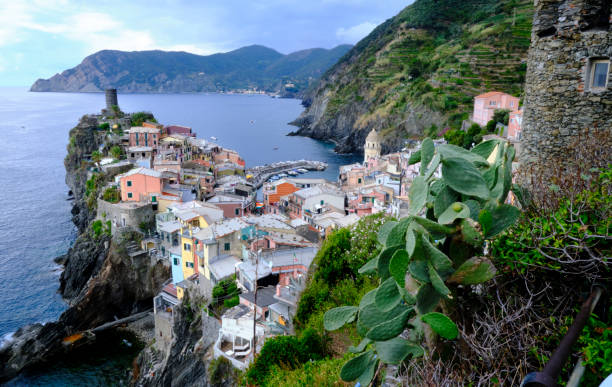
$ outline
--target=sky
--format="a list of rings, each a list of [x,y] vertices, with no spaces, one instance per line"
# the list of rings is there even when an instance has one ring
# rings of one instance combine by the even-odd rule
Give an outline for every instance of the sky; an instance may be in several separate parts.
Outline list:
[[[331,48],[344,43],[355,44],[379,24],[392,17],[413,1],[406,0],[202,0],[0,0],[0,86],[30,86],[37,78],[48,78],[80,63],[84,57],[103,49],[111,49],[132,51],[157,49],[189,52],[204,55],[228,51],[252,44],[261,44],[285,54],[303,49],[318,47]]]

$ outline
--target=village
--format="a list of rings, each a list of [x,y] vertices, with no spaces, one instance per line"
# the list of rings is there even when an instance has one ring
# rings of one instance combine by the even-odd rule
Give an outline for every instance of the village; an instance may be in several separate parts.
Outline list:
[[[300,176],[310,170],[322,170],[326,163],[302,160],[249,168],[239,153],[208,140],[197,138],[192,128],[178,125],[167,125],[145,120],[138,126],[131,126],[119,135],[112,136],[113,145],[107,154],[91,155],[96,165],[90,173],[91,177],[98,169],[115,174],[114,181],[104,187],[97,201],[96,223],[113,235],[135,230],[142,235],[140,243],[130,246],[129,255],[145,255],[169,267],[172,275],[153,302],[156,350],[168,352],[173,340],[174,309],[189,295],[207,301],[201,313],[220,322],[219,336],[214,338],[214,357],[225,357],[237,368],[245,370],[267,337],[293,333],[293,318],[308,272],[323,239],[335,229],[353,225],[363,216],[381,212],[394,217],[406,216],[408,206],[408,194],[413,178],[419,174],[419,165],[410,162],[411,154],[420,147],[418,141],[399,152],[382,155],[381,137],[375,129],[365,139],[363,162],[341,166],[337,181]],[[490,92],[476,97],[471,122],[485,126],[500,108],[510,112],[508,126],[487,137],[504,136],[518,148],[521,130],[521,112],[518,98],[499,92]],[[107,107],[102,113],[102,118],[118,110],[116,90],[107,90]],[[115,120],[114,126],[131,124]],[[447,141],[440,139],[433,142],[438,145]],[[261,185],[261,201],[256,195]]]

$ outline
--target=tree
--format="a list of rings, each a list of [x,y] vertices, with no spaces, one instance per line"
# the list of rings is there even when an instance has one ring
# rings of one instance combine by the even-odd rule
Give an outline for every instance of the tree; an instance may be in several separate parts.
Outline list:
[[[110,150],[112,157],[118,160],[121,158],[122,150],[120,146],[114,145]]]
[[[102,158],[101,152],[97,151],[97,150],[92,152],[91,157],[92,160],[96,165],[98,167],[101,165],[99,164]]]
[[[509,121],[509,116],[510,110],[506,109],[496,109],[494,112],[492,119],[494,121],[497,123],[501,123],[504,125],[508,125]]]

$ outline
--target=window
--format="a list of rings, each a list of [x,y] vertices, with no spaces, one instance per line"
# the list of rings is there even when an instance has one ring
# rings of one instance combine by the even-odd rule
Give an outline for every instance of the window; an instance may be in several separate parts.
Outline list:
[[[512,107],[514,106],[514,102],[512,101],[511,100],[509,106]]]
[[[494,101],[490,101],[490,105],[494,106],[495,104],[496,106],[496,102]]]
[[[134,195],[130,192],[128,192],[127,195],[128,198],[132,198],[133,196]]]
[[[241,209],[237,208],[235,210],[235,214],[237,217],[240,213],[240,210]]]
[[[224,249],[225,251],[229,251],[230,249],[230,243],[225,243],[224,245]]]
[[[193,268],[194,266],[195,265],[191,262],[186,262],[185,265],[187,268]]]
[[[608,80],[608,76],[610,64],[610,59],[597,59],[595,60],[591,60],[590,67],[590,80],[589,85],[591,89],[603,89],[607,87]]]
[[[132,181],[127,181],[127,186],[130,187],[132,186]],[[133,158],[133,153],[132,156]]]
[[[362,179],[360,178],[358,178],[358,184],[361,184],[362,183]]]
[[[320,203],[320,205],[324,205],[324,200],[321,200]]]
[[[173,264],[175,265],[179,265],[179,259],[175,257],[173,259]]]
[[[184,243],[184,250],[187,251],[191,251],[191,244],[187,243]]]

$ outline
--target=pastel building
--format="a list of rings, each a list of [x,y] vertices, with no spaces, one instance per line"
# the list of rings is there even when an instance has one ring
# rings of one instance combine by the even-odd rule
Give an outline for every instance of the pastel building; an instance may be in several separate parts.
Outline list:
[[[129,131],[129,147],[148,147],[157,148],[160,139],[161,133],[161,129],[153,127],[141,127],[132,127]]]
[[[116,177],[120,184],[121,198],[122,201],[147,201],[150,197],[153,202],[156,197],[161,195],[162,191],[162,174],[157,171],[140,167],[142,168],[136,168]]]
[[[517,141],[521,139],[522,125],[523,109],[514,111],[509,114],[508,133],[508,138],[511,140],[515,140]]]
[[[476,96],[474,102],[474,109],[472,119],[474,122],[482,126],[486,125],[493,117],[495,110],[502,109],[513,111],[517,110],[519,106],[519,98],[513,96],[502,92],[493,91],[495,92],[489,92]]]

